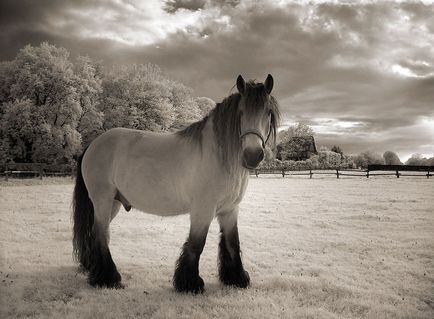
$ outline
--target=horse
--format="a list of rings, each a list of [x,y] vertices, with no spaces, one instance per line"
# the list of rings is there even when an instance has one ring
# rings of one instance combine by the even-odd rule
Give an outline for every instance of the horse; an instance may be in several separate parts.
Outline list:
[[[98,136],[84,151],[77,161],[77,173],[73,197],[73,254],[81,269],[88,273],[88,283],[93,287],[124,288],[122,281],[109,249],[109,225],[119,212],[122,204],[127,211],[133,207],[144,212],[161,216],[171,216],[190,213],[190,231],[176,264],[172,283],[176,291],[196,294],[204,292],[204,282],[199,275],[199,259],[204,247],[210,223],[216,217],[220,225],[219,260],[218,266],[220,282],[225,285],[242,288],[250,286],[250,277],[243,267],[237,223],[240,203],[247,187],[250,169],[256,168],[263,159],[266,145],[274,147],[276,143],[276,132],[280,117],[277,100],[271,95],[274,81],[269,73],[264,83],[246,82],[240,74],[236,80],[237,91],[224,99],[202,119],[179,131],[159,133],[123,128],[113,128]]]

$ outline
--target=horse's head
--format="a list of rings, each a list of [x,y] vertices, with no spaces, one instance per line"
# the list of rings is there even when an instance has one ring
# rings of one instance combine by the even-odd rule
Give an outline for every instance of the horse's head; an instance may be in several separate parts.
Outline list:
[[[239,113],[239,119],[240,135],[242,151],[242,165],[246,168],[251,169],[257,167],[264,157],[265,146],[271,137],[275,144],[276,131],[279,114],[276,101],[270,94],[273,87],[273,77],[269,74],[264,83],[245,82],[240,74],[237,79],[237,88],[241,96],[238,107]]]

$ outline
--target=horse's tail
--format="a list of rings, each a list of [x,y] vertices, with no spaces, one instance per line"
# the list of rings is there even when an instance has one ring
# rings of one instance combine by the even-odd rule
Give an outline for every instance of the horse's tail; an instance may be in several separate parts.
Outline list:
[[[91,245],[93,238],[92,231],[94,220],[94,207],[88,195],[88,191],[84,182],[81,169],[83,156],[86,151],[85,149],[84,151],[79,157],[77,161],[77,174],[73,197],[73,254],[76,259],[84,269],[89,270],[90,262]]]

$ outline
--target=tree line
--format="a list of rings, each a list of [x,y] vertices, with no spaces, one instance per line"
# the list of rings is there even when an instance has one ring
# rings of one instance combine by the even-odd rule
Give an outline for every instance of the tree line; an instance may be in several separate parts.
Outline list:
[[[38,46],[26,46],[19,51],[13,60],[0,62],[0,162],[63,164],[73,164],[75,157],[95,138],[103,132],[114,127],[123,127],[155,131],[173,131],[203,117],[215,106],[215,102],[205,97],[195,97],[192,89],[166,76],[157,65],[150,64],[104,67],[101,62],[95,61],[85,55],[72,59],[68,51],[45,42]],[[268,150],[268,159],[262,163],[262,167],[294,169],[347,167],[351,168],[360,167],[364,168],[371,164],[402,164],[397,155],[389,151],[381,155],[369,151],[354,155],[345,155],[338,145],[330,149],[321,146],[317,153],[304,161],[276,160],[276,154]],[[295,136],[314,136],[314,131],[307,125],[299,123],[278,133],[284,156],[303,148],[303,144],[291,150],[283,148],[294,147],[293,143],[284,144]],[[416,153],[406,163],[410,165],[434,165],[434,158],[425,158]]]
[[[36,46],[26,46],[19,51],[13,60],[0,62],[0,163],[17,162],[35,162],[53,164],[71,164],[73,160],[96,136],[113,127],[123,127],[156,131],[172,131],[201,118],[214,107],[215,102],[205,97],[195,97],[192,89],[167,77],[158,66],[151,64],[106,67],[86,56],[80,56],[72,61],[68,50],[46,43]]]
[[[283,149],[280,153],[282,159],[277,159],[274,153],[269,150],[267,159],[261,163],[259,168],[267,169],[286,170],[334,169],[337,168],[345,169],[366,168],[371,164],[398,165],[403,165],[397,154],[391,151],[384,152],[383,155],[370,151],[363,151],[358,154],[344,154],[343,150],[337,145],[330,148],[323,146],[319,147],[317,153],[312,155],[306,160],[291,160],[292,154],[304,148],[306,145],[295,145],[293,144],[300,143],[298,139],[293,139],[293,137],[315,136],[315,132],[309,125],[302,123],[297,123],[278,133],[279,143]],[[413,165],[434,166],[434,157],[428,158],[424,157],[420,154],[414,154],[404,163],[407,165]],[[301,143],[306,142],[301,140]]]

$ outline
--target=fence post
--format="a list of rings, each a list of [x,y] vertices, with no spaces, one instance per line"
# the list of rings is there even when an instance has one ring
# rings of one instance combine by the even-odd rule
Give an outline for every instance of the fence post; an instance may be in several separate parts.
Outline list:
[[[39,177],[42,181],[43,173],[43,169],[42,164],[39,164],[38,167]]]
[[[283,168],[282,170],[282,176],[284,179],[285,176],[285,172]]]
[[[339,179],[339,171],[337,168],[336,171],[337,179]]]
[[[367,178],[369,178],[369,170],[367,170]]]
[[[400,176],[398,169],[396,172],[396,177],[399,178]]]
[[[430,171],[428,170],[427,177],[429,180],[430,172]]]
[[[310,175],[310,179],[312,179],[312,176],[313,174],[311,169],[309,175]]]

